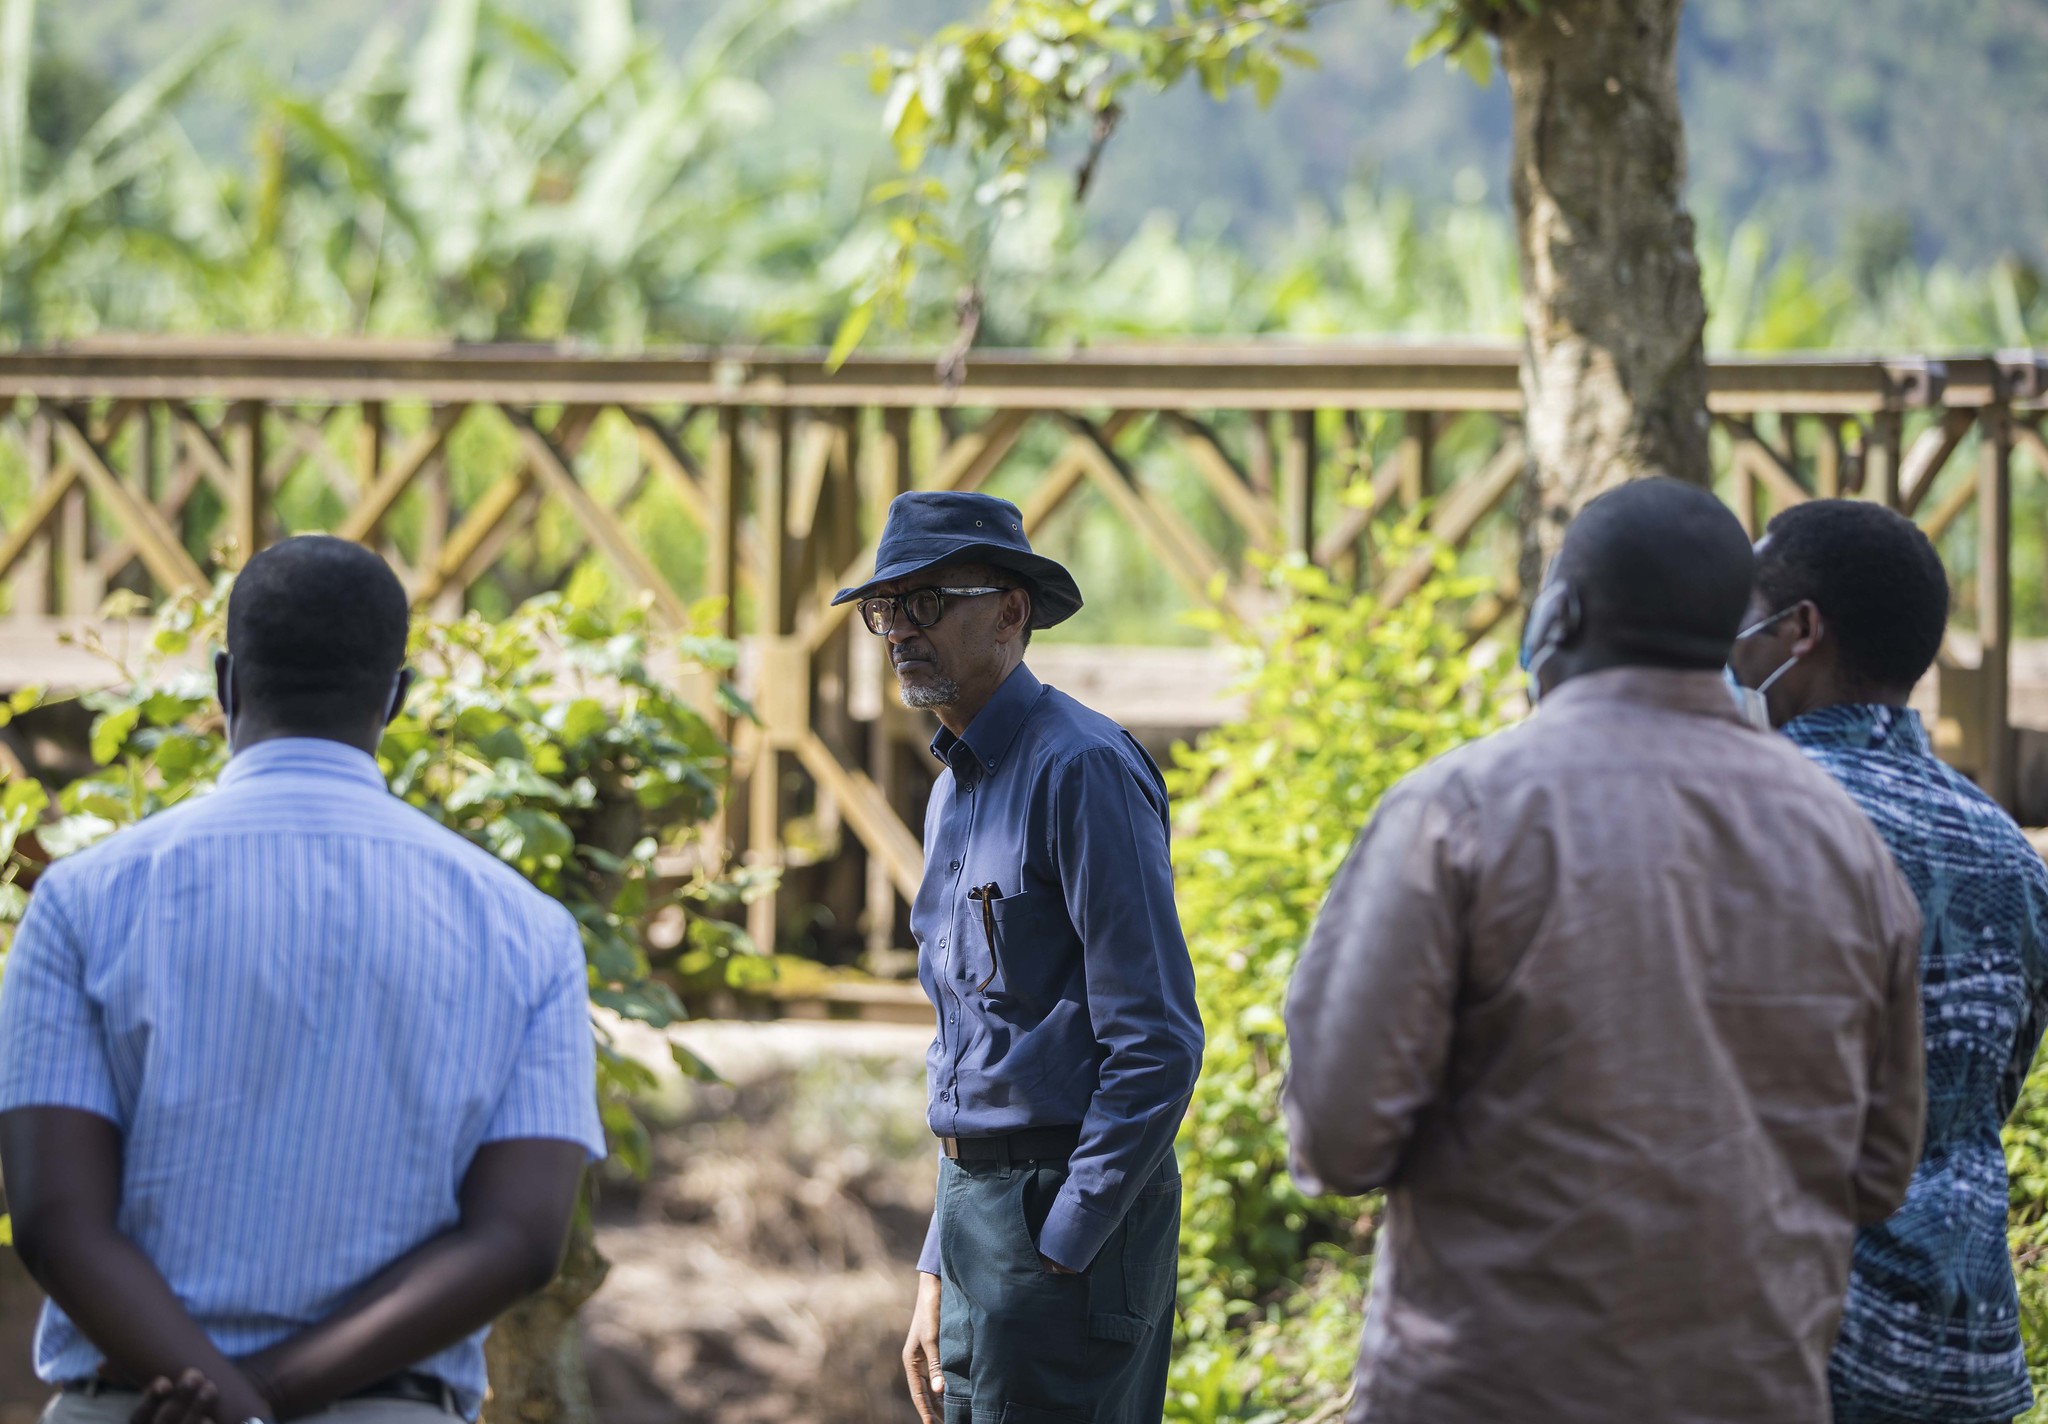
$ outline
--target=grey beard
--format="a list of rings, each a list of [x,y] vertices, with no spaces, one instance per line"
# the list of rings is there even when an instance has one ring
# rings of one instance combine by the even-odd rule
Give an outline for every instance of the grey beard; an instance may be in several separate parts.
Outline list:
[[[959,685],[953,680],[944,678],[918,686],[900,685],[900,691],[905,706],[913,710],[931,709],[950,705],[957,701],[960,695]]]

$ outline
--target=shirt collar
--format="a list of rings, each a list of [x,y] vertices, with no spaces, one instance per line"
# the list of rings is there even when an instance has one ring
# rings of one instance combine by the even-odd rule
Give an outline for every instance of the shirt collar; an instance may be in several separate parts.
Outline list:
[[[289,737],[266,740],[234,753],[219,780],[223,787],[248,778],[275,773],[333,776],[388,790],[388,785],[375,759],[359,749],[328,739],[312,737]]]
[[[953,755],[956,748],[965,747],[980,774],[993,773],[1043,692],[1043,684],[1020,662],[969,725],[964,735],[958,737],[942,726],[931,744],[931,754],[957,771],[961,770]]]
[[[1904,754],[1933,756],[1920,715],[1910,708],[1879,704],[1844,703],[1824,707],[1795,718],[1784,726],[1783,733],[1798,745],[1809,747],[1830,746],[1856,750],[1884,750]]]
[[[1542,699],[1541,707],[1604,703],[1629,703],[1728,720],[1746,726],[1721,672],[1667,669],[1635,666],[1610,668],[1572,678]]]

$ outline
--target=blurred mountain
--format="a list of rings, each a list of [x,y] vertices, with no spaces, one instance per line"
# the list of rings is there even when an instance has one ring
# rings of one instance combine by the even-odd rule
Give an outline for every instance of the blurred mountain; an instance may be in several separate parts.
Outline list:
[[[1941,258],[1975,267],[2012,252],[2048,264],[2048,164],[2040,150],[2048,124],[2048,2],[2028,0],[1692,0],[1680,52],[1695,206],[1710,234],[1761,217],[1780,243],[1810,247],[1875,280],[1893,265]],[[1295,75],[1268,111],[1242,99],[1218,105],[1191,91],[1134,106],[1089,198],[1091,226],[1119,239],[1159,208],[1249,243],[1294,222],[1303,199],[1331,200],[1361,176],[1429,204],[1480,199],[1503,205],[1509,105],[1502,83],[1483,89],[1433,63],[1412,69],[1405,60],[1418,21],[1378,0],[1348,0],[1317,21],[1318,71]],[[266,86],[288,76],[305,86],[341,72],[377,26],[416,35],[433,0],[58,0],[43,7],[44,39],[80,74],[116,81],[138,73],[198,29],[232,22],[244,37],[240,61],[210,93],[190,101],[189,125],[203,150],[224,158],[248,151],[250,107]],[[768,85],[778,110],[772,140],[838,171],[886,165],[866,56],[878,44],[899,43],[980,5],[980,0],[860,0],[777,64]],[[680,42],[715,8],[713,0],[640,0],[640,12],[657,32]],[[567,28],[574,0],[507,0],[539,24]]]

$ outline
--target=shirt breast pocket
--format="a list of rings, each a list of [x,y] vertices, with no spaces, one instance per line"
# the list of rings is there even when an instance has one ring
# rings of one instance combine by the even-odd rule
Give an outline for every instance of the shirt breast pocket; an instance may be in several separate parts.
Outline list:
[[[985,899],[970,893],[969,920],[984,957],[976,973],[977,987],[992,1013],[1004,1018],[1042,1019],[1058,1001],[1078,961],[1076,941],[1061,899],[1047,892],[1028,892],[1017,895]]]

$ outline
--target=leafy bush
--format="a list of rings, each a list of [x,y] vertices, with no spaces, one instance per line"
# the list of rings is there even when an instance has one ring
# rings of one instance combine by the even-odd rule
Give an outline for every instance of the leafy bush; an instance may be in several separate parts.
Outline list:
[[[2036,1407],[2021,1418],[2025,1424],[2048,1424],[2048,1054],[2037,1059],[2003,1134],[2010,1180],[2008,1238],[2018,1283],[2028,1366],[2037,1397]]]
[[[1349,1247],[1363,1248],[1374,1219],[1346,1203],[1302,1198],[1289,1180],[1278,1100],[1284,1064],[1283,1002],[1297,954],[1331,879],[1384,791],[1426,762],[1497,725],[1502,671],[1469,648],[1459,613],[1478,585],[1453,579],[1448,552],[1424,550],[1412,529],[1384,533],[1381,562],[1398,568],[1417,556],[1434,558],[1437,572],[1416,594],[1391,608],[1339,586],[1323,571],[1295,561],[1271,567],[1268,582],[1281,601],[1270,623],[1257,629],[1217,615],[1206,626],[1232,640],[1246,657],[1246,716],[1178,752],[1168,779],[1183,816],[1174,847],[1181,913],[1194,959],[1208,1039],[1201,1080],[1180,1139],[1186,1184],[1180,1295],[1186,1341],[1176,1360],[1170,1415],[1179,1419],[1277,1419],[1340,1394],[1354,1350],[1364,1265]]]
[[[533,600],[499,623],[476,617],[416,626],[409,655],[417,679],[405,710],[387,730],[378,758],[396,794],[489,851],[570,909],[582,930],[595,1004],[661,1027],[682,1018],[682,1006],[650,964],[655,938],[698,964],[737,966],[753,952],[743,930],[717,914],[760,889],[759,877],[729,875],[701,829],[719,807],[731,754],[708,718],[673,691],[679,673],[730,668],[736,652],[728,642],[692,635],[676,642],[681,668],[651,672],[645,611],[598,612],[551,596]],[[40,784],[15,778],[0,789],[0,949],[27,902],[15,881],[38,860],[71,854],[136,821],[211,789],[228,757],[210,672],[191,666],[191,651],[220,643],[228,584],[210,594],[177,598],[161,609],[149,649],[116,687],[83,698],[95,712],[90,751],[100,770],[61,789],[54,809]],[[628,1104],[653,1082],[645,1067],[613,1052],[600,1031],[600,1088],[612,1147],[631,1168],[645,1166],[646,1140]]]

